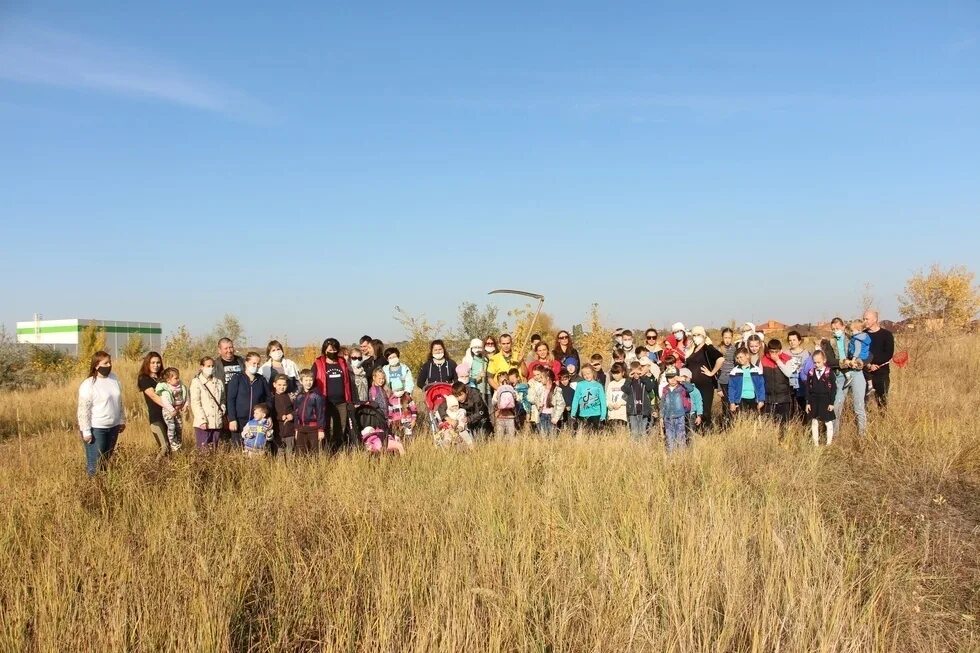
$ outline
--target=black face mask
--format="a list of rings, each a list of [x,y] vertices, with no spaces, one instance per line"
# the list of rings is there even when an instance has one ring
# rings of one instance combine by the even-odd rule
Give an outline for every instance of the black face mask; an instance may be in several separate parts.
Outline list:
[[[105,366],[96,368],[96,371],[103,377],[107,377],[111,372],[112,368],[110,364],[109,366]]]
[[[336,359],[338,352],[334,351],[327,350],[324,355],[329,359]]]

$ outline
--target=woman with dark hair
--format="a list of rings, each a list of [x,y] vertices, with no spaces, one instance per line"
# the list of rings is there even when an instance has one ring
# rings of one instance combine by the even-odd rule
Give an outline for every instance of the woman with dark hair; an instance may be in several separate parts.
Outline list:
[[[554,349],[552,353],[554,358],[559,364],[559,371],[564,368],[566,359],[573,358],[581,362],[581,357],[573,342],[572,337],[569,332],[565,330],[560,330],[557,335]]]
[[[154,437],[158,447],[158,457],[163,457],[172,452],[167,434],[167,426],[163,416],[163,400],[156,392],[156,385],[162,381],[161,375],[164,368],[162,357],[158,352],[150,351],[143,359],[138,375],[137,384],[139,390],[143,395],[147,408],[150,434]]]
[[[119,435],[125,430],[126,425],[119,380],[112,372],[111,356],[104,350],[95,353],[91,361],[87,378],[81,383],[78,393],[77,419],[86,454],[87,474],[93,477],[97,472],[112,455]]]
[[[266,357],[266,362],[260,367],[259,372],[270,384],[280,375],[285,376],[287,381],[287,393],[292,394],[298,392],[299,382],[299,368],[295,362],[285,357],[284,346],[277,340],[272,340],[267,344]]]
[[[355,383],[348,362],[340,355],[341,347],[337,338],[328,338],[323,341],[320,355],[311,366],[313,373],[314,385],[325,399],[325,410],[327,426],[325,444],[334,452],[347,445],[354,444],[353,436],[348,427],[351,415],[351,406],[356,399]]]
[[[418,386],[424,390],[427,386],[437,383],[447,383],[452,384],[457,382],[456,363],[445,355],[445,344],[440,338],[430,342],[430,353],[428,359],[422,365],[416,378]]]

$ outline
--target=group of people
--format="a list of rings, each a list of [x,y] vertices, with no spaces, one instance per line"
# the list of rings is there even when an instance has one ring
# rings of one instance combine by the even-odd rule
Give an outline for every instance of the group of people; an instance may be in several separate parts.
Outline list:
[[[662,437],[669,452],[686,446],[692,433],[705,434],[727,428],[738,414],[759,414],[777,422],[781,440],[794,423],[808,424],[813,444],[833,442],[848,395],[860,436],[867,429],[866,398],[872,394],[883,409],[887,404],[894,337],[879,324],[877,311],[870,311],[847,326],[840,317],[831,322],[832,333],[806,348],[802,334],[791,330],[786,343],[765,337],[752,323],[745,323],[738,334],[726,327],[714,344],[703,327],[675,323],[663,339],[653,327],[643,333],[643,345],[631,330],[616,330],[608,370],[604,353],[594,352],[584,361],[568,331],[559,331],[554,346],[533,335],[528,359],[516,351],[510,334],[472,339],[458,364],[449,357],[444,340],[432,340],[426,361],[414,372],[402,361],[399,349],[365,335],[349,350],[332,337],[323,341],[320,355],[304,369],[288,358],[280,341],[269,341],[264,356],[255,351],[239,356],[231,339],[220,340],[216,357],[203,357],[188,387],[176,367],[166,367],[159,352],[146,354],[136,383],[146,402],[150,431],[162,456],[184,447],[185,418],[190,417],[196,448],[212,449],[223,443],[252,455],[288,456],[362,447],[372,452],[404,453],[404,443],[417,432],[416,393],[425,401],[429,427],[438,445],[468,447],[489,437],[508,439],[528,430],[549,438],[562,431],[597,433],[614,427],[628,430],[633,438]],[[78,394],[78,421],[90,475],[108,458],[125,426],[120,387],[107,352],[96,353]]]

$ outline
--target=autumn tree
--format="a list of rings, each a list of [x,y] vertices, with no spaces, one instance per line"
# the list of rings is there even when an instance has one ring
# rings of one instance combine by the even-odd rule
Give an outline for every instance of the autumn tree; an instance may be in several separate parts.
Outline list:
[[[495,336],[499,334],[502,326],[498,316],[498,308],[492,304],[486,305],[482,310],[473,302],[464,302],[460,307],[458,314],[458,326],[452,335],[453,339],[462,342],[467,342],[473,338],[485,338],[491,335]]]
[[[974,283],[974,274],[964,266],[954,266],[947,270],[942,269],[938,264],[934,264],[928,272],[919,271],[906,282],[905,294],[899,297],[901,315],[906,318],[916,320],[939,319],[946,328],[962,328],[972,321],[980,308],[980,294]]]
[[[514,309],[508,312],[507,316],[515,322],[511,333],[515,353],[525,357],[529,352],[529,338],[535,333],[539,334],[548,345],[553,348],[556,334],[558,330],[555,326],[553,317],[546,312],[542,311],[535,321],[536,308],[528,304],[523,307]],[[520,347],[524,347],[524,352],[520,351]]]
[[[165,340],[163,354],[164,361],[176,363],[187,363],[193,360],[198,346],[194,341],[190,333],[185,325],[181,325]]]
[[[405,330],[408,337],[405,343],[399,346],[401,362],[408,365],[411,370],[416,370],[427,360],[429,353],[429,343],[438,337],[444,326],[442,322],[430,323],[424,315],[414,316],[396,305],[394,318]]]
[[[146,352],[146,345],[141,335],[133,332],[129,338],[121,353],[122,357],[126,360],[131,361],[139,361]]]
[[[598,303],[593,303],[590,309],[588,324],[588,330],[576,338],[576,346],[583,358],[588,359],[593,353],[601,353],[608,359],[608,352],[613,341],[613,330],[603,324]]]
[[[106,350],[106,333],[104,328],[94,324],[90,324],[83,329],[79,334],[78,347],[78,368],[87,372],[91,363],[91,359],[96,352]]]

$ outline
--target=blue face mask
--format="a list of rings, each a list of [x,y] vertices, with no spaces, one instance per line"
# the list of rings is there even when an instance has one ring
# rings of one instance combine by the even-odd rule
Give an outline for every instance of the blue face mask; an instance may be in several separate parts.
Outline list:
[[[844,333],[843,330],[835,329],[833,332],[834,336],[838,338],[843,337]]]

